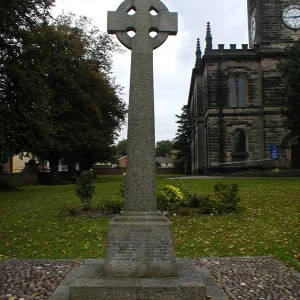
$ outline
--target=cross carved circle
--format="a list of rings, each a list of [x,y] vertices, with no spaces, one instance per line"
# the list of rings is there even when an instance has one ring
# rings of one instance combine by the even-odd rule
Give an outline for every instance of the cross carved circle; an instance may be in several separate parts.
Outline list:
[[[169,35],[176,35],[178,23],[177,20],[177,13],[170,13],[166,6],[159,0],[126,0],[121,3],[116,12],[108,12],[108,32],[115,34],[122,44],[129,49],[132,49],[133,45],[133,39],[139,39],[144,42],[146,38],[151,39],[152,49],[155,49],[162,45],[167,39]],[[132,38],[128,35],[128,31],[133,31],[137,34]],[[157,32],[157,35],[153,38],[148,35],[153,31]],[[135,12],[132,16],[127,13],[133,10]],[[152,15],[150,11],[155,11],[158,15]]]

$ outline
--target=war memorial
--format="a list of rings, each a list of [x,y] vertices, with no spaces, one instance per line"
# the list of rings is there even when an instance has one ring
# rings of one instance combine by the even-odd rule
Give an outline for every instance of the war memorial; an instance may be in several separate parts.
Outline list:
[[[116,35],[119,41],[127,48],[131,50],[131,68],[128,125],[128,133],[127,166],[124,210],[110,221],[108,235],[108,241],[105,259],[88,259],[83,267],[74,268],[52,296],[50,300],[103,300],[149,299],[162,300],[207,299],[207,289],[212,299],[225,299],[220,288],[212,278],[207,270],[196,266],[190,259],[175,259],[172,226],[169,220],[157,210],[155,148],[154,106],[153,59],[153,50],[161,46],[167,39],[169,35],[177,35],[178,25],[178,15],[168,11],[167,7],[159,0],[124,0],[115,12],[108,12],[108,33]],[[129,31],[136,33],[133,37],[128,36]],[[151,31],[158,34],[154,37],[150,36]]]

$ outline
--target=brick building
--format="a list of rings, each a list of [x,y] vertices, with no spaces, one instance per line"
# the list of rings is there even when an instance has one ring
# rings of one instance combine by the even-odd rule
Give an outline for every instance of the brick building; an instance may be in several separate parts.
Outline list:
[[[233,43],[228,50],[220,43],[217,48],[213,48],[213,40],[209,22],[207,26],[205,53],[202,57],[199,39],[197,45],[195,67],[192,72],[188,104],[192,129],[192,174],[200,174],[214,172],[225,168],[248,167],[263,167],[300,168],[300,139],[285,130],[279,104],[284,85],[276,66],[277,62],[283,55],[285,47],[291,44],[300,38],[300,1],[294,0],[248,0],[249,46],[243,44],[240,49]]]

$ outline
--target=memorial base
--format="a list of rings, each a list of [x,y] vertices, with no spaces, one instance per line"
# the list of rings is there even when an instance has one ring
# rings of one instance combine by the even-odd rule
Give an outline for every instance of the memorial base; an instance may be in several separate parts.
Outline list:
[[[112,219],[109,225],[105,264],[104,269],[105,276],[112,277],[147,277],[152,278],[177,276],[174,251],[173,236],[171,222],[163,215],[159,212],[150,213],[134,212],[122,212],[121,214]]]
[[[219,286],[210,275],[207,270],[198,266],[191,259],[176,259],[177,271],[177,277],[163,278],[126,278],[104,277],[104,259],[89,259],[83,267],[78,267],[73,269],[50,298],[50,300],[146,300],[202,300],[206,299],[219,300],[226,300],[227,298]]]

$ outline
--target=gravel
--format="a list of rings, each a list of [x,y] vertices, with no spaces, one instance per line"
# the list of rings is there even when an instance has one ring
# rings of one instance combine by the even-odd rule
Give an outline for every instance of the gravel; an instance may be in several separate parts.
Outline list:
[[[196,264],[202,267],[206,267],[214,278],[221,284],[225,292],[231,299],[256,300],[300,300],[300,274],[290,269],[280,262],[274,259],[267,257],[218,258],[213,258],[199,259],[195,259]],[[84,260],[7,260],[0,265],[0,300],[8,299],[20,300],[35,299],[44,300],[48,299],[74,266],[78,266],[84,264]]]
[[[0,299],[2,300],[6,299],[13,300],[32,300],[34,299],[45,300],[49,298],[61,282],[67,275],[73,267],[83,264],[85,261],[69,260],[6,260],[2,265],[2,270],[0,273],[1,277],[0,282]]]
[[[256,300],[300,300],[300,274],[297,272],[290,269],[279,261],[268,257],[237,257],[235,258],[217,258],[197,259],[196,262],[199,265],[208,269],[213,277],[221,284],[225,292],[231,299]]]

